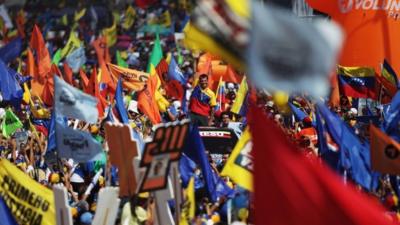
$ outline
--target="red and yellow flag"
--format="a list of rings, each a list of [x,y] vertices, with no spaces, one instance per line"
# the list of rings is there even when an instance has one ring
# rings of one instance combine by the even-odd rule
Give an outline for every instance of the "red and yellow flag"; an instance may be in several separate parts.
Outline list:
[[[141,71],[125,68],[112,64],[107,64],[113,77],[117,80],[121,78],[123,86],[127,88],[134,91],[142,91],[149,77],[149,74]]]

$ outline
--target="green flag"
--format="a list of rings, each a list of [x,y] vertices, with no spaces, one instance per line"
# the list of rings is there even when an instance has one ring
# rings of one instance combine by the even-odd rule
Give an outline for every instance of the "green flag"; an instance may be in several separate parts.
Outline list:
[[[9,109],[7,109],[6,112],[5,116],[2,123],[2,134],[7,138],[8,138],[15,133],[16,130],[23,127],[23,125],[22,123],[14,113]]]
[[[181,54],[181,50],[180,49],[179,44],[176,45],[177,49],[177,55],[178,53],[177,61],[178,65],[182,65],[183,63],[183,58]]]
[[[128,64],[123,60],[121,56],[120,51],[117,50],[116,53],[117,65],[124,68],[128,68]]]
[[[61,49],[58,49],[54,55],[52,61],[53,64],[58,65],[58,64],[62,58],[61,55]]]
[[[161,60],[163,58],[163,54],[160,41],[159,36],[160,35],[156,34],[156,39],[154,43],[153,48],[151,53],[150,58],[148,65],[147,72],[151,74],[151,70],[152,66],[155,70],[155,68]]]

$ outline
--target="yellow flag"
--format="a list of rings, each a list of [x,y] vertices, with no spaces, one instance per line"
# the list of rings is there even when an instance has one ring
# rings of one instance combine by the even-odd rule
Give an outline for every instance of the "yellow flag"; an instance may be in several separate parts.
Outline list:
[[[136,12],[134,8],[130,5],[129,6],[126,11],[125,14],[124,22],[122,24],[122,28],[126,29],[126,30],[130,29],[130,28],[133,24],[135,20],[136,14]]]
[[[181,217],[179,225],[187,225],[191,224],[191,219],[192,221],[195,215],[195,198],[194,181],[194,177],[191,177],[187,188],[185,191],[185,195],[186,195],[184,204],[183,205],[182,214],[181,212]]]
[[[75,12],[74,16],[74,20],[75,22],[80,21],[78,20],[84,16],[86,12],[86,8],[83,8],[83,9],[77,12]]]
[[[159,23],[161,25],[167,27],[171,26],[171,16],[168,10],[166,11],[160,16]]]
[[[159,111],[163,113],[167,111],[167,110],[170,105],[169,101],[161,94],[159,90],[156,90],[155,93],[155,99],[159,108]]]
[[[253,159],[251,153],[252,148],[251,135],[249,129],[247,128],[242,135],[240,139],[233,150],[225,165],[221,173],[221,176],[228,176],[236,183],[240,186],[250,191],[253,191],[253,177],[252,173],[253,169]]]
[[[68,41],[67,42],[65,46],[61,51],[61,58],[63,58],[75,50],[79,48],[82,44],[78,37],[77,37],[75,32],[73,31],[75,30],[71,30]]]
[[[235,101],[232,106],[230,111],[236,114],[240,114],[243,104],[245,101],[247,95],[248,89],[247,80],[246,82],[246,77],[243,77],[238,91],[236,97]]]
[[[49,189],[35,181],[7,160],[2,158],[0,161],[0,190],[1,196],[16,220],[20,224],[51,225],[56,224],[55,215],[55,208],[53,192]]]
[[[148,79],[149,75],[150,74],[141,71],[125,68],[112,64],[107,64],[110,71],[113,77],[117,79],[121,78],[123,86],[127,88],[134,91],[139,91],[143,89]]]
[[[114,45],[116,43],[117,39],[117,32],[115,18],[113,24],[111,27],[103,29],[103,34],[106,38],[107,42],[107,46],[110,47]]]
[[[27,104],[29,104],[31,100],[31,94],[29,89],[26,82],[25,84],[24,82],[23,86],[24,90],[23,97],[23,101]]]

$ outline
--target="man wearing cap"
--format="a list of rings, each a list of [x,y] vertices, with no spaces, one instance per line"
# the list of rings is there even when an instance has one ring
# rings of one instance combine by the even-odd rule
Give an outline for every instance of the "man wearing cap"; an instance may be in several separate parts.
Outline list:
[[[208,88],[208,76],[205,74],[201,74],[199,77],[199,83],[194,89],[190,98],[189,108],[190,110],[190,118],[192,123],[199,126],[207,126],[211,125],[211,124],[214,119],[214,108],[216,105],[216,97],[212,90]]]

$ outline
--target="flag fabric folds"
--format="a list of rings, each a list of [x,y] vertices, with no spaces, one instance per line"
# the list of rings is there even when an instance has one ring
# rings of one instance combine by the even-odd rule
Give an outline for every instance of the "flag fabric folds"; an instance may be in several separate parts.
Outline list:
[[[161,123],[162,121],[159,110],[159,108],[156,101],[155,95],[157,83],[157,76],[151,76],[147,81],[147,86],[144,90],[139,93],[138,98],[138,107],[142,113],[143,112],[148,117],[153,125]]]
[[[376,171],[386,174],[391,174],[395,175],[400,174],[400,144],[391,138],[378,128],[371,124],[370,127],[371,152],[372,169]]]
[[[142,91],[148,79],[149,75],[150,74],[136,70],[125,68],[112,64],[108,64],[108,68],[109,68],[112,75],[116,80],[121,79],[123,86],[131,90],[136,91]]]
[[[366,142],[362,143],[358,137],[350,127],[335,114],[330,111],[324,104],[320,103],[318,106],[319,111],[326,123],[327,129],[329,133],[335,142],[339,144],[340,160],[340,164],[342,168],[349,171],[350,175],[354,180],[356,182],[368,190],[375,190],[377,183],[375,174],[372,173],[371,168],[370,158],[369,143]]]
[[[221,176],[228,176],[236,183],[240,186],[246,189],[246,190],[253,191],[253,166],[254,164],[252,152],[252,147],[251,136],[250,132],[247,128],[242,135],[240,139],[233,150],[224,167],[221,173]]]
[[[81,67],[83,65],[86,63],[86,59],[85,52],[83,47],[79,47],[73,51],[68,55],[67,54],[66,61],[67,63],[74,73],[77,73]]]
[[[2,222],[3,225],[16,225],[18,224],[15,219],[11,212],[10,208],[7,206],[3,198],[4,197],[0,197],[0,215]]]
[[[122,89],[122,83],[121,79],[119,79],[117,85],[115,96],[115,106],[116,110],[118,113],[120,121],[125,124],[129,124],[129,120],[127,112],[124,105]]]
[[[187,84],[186,83],[186,80],[183,74],[175,60],[174,57],[171,57],[171,60],[169,64],[168,73],[168,77],[170,80],[174,80],[178,81],[183,85]]]
[[[13,40],[6,45],[1,48],[0,49],[0,59],[4,61],[3,62],[7,64],[19,56],[20,56],[22,49],[22,39],[19,37],[17,37],[17,38]]]
[[[8,138],[14,134],[17,130],[18,129],[23,127],[23,125],[21,121],[19,119],[13,112],[11,109],[6,109],[6,112],[3,120],[1,125],[2,129],[2,135],[7,138]]]
[[[248,97],[249,93],[247,81],[246,77],[244,77],[240,85],[238,92],[237,92],[235,101],[232,106],[231,111],[232,112],[239,115],[244,116],[246,115],[248,106]]]
[[[50,71],[51,69],[51,60],[50,55],[46,46],[45,43],[44,39],[40,30],[38,26],[36,24],[33,29],[30,41],[30,47],[36,52],[37,66],[38,70],[38,74],[41,79],[44,79]]]
[[[150,55],[150,56],[147,69],[147,73],[150,73],[148,74],[153,75],[152,72],[157,67],[158,63],[162,60],[163,56],[163,54],[160,41],[159,36],[160,35],[156,34],[156,39],[155,39],[151,54]]]
[[[56,120],[56,140],[57,146],[58,156],[61,158],[71,158],[78,162],[87,162],[87,161],[99,159],[101,155],[101,147],[100,143],[95,140],[89,133],[77,130],[63,125],[63,124]]]
[[[200,136],[199,131],[197,127],[192,127],[187,137],[183,150],[184,153],[200,167],[205,181],[207,191],[213,202],[214,202],[221,196],[230,196],[233,192],[216,173],[211,167],[206,154],[203,142]]]
[[[386,59],[384,59],[384,61],[382,65],[382,73],[381,71],[382,77],[383,77],[394,86],[397,87],[398,87],[399,83],[397,75],[394,70],[390,65]]]
[[[347,67],[338,66],[338,77],[340,92],[346,96],[358,98],[370,98],[375,99],[377,98],[376,89],[376,83],[375,72],[373,68]]]
[[[55,108],[57,112],[63,115],[74,118],[86,121],[89,123],[96,123],[98,119],[97,99],[71,86],[56,76],[54,76],[55,86]]]
[[[291,11],[271,5],[265,8],[260,2],[256,1],[252,3],[252,27],[247,55],[249,72],[249,77],[258,88],[266,88],[272,91],[299,92],[304,91],[314,96],[324,96],[328,94],[329,90],[329,82],[328,77],[335,65],[339,48],[342,42],[342,33],[338,25],[325,20],[313,20],[313,23],[308,23],[297,18]],[[297,37],[292,41],[292,37]]]
[[[308,116],[305,112],[298,108],[296,106],[289,102],[288,104],[295,117],[298,121],[303,121],[304,118],[308,117]]]
[[[192,221],[195,215],[195,211],[196,207],[195,202],[195,192],[194,181],[194,177],[191,177],[188,185],[185,191],[185,200],[183,204],[183,208],[180,216],[181,216],[179,223],[179,225],[188,225],[190,224],[189,221]]]
[[[23,90],[20,85],[16,78],[16,71],[12,70],[12,69],[7,67],[4,62],[0,60],[0,90],[4,101],[9,101],[14,107],[18,109],[20,108],[20,104],[22,100],[23,94]]]
[[[346,188],[341,180],[322,164],[305,158],[287,139],[283,132],[271,121],[267,120],[266,116],[260,109],[254,108],[250,115],[253,120],[249,123],[252,135],[255,164],[255,224],[285,224],[298,225],[305,224],[322,225],[351,224],[355,225],[372,224],[393,224],[384,215],[383,209],[375,202],[358,192],[349,184]]]

